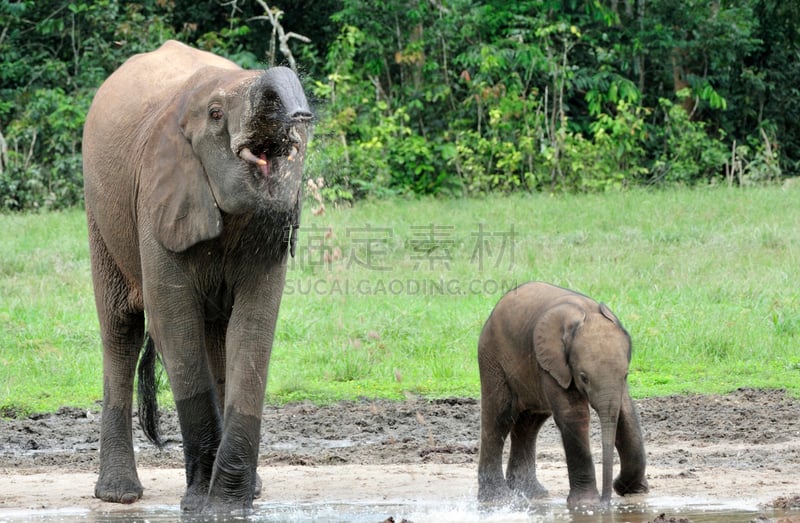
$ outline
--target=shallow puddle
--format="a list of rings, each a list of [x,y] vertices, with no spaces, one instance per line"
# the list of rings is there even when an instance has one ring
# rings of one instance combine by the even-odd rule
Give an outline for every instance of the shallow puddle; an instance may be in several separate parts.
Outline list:
[[[747,523],[755,521],[759,523],[778,522],[800,523],[800,511],[762,510],[756,508],[754,503],[748,500],[724,502],[703,499],[655,497],[648,498],[646,503],[632,504],[615,504],[609,511],[569,512],[563,502],[540,503],[526,511],[499,510],[488,512],[480,510],[475,502],[419,503],[407,501],[388,502],[383,504],[369,503],[257,503],[254,512],[248,516],[206,517],[182,516],[177,507],[152,507],[139,511],[95,512],[79,508],[67,508],[55,510],[0,510],[0,523],[36,522],[89,523],[151,523],[181,520],[190,523],[218,522],[289,523],[324,522],[335,523],[383,523],[391,516],[396,523],[404,521],[415,523],[502,523],[644,523],[652,521],[662,514],[666,515],[664,521],[684,519],[697,523]]]

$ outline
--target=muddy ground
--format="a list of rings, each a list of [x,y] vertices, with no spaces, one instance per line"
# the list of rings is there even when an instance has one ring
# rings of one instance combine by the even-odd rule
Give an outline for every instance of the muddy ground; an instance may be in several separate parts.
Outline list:
[[[475,499],[480,404],[472,398],[432,400],[411,397],[401,402],[363,400],[320,407],[305,403],[264,409],[259,471],[265,483],[261,502],[277,501],[429,499]],[[800,401],[780,391],[742,389],[726,395],[697,395],[651,398],[637,401],[645,436],[651,492],[645,499],[677,497],[723,501],[740,500],[760,507],[781,506],[792,509],[789,521],[800,521],[800,492]],[[113,510],[115,505],[103,504],[91,496],[98,465],[99,412],[65,408],[54,414],[0,420],[0,510],[80,506],[95,510]],[[181,438],[174,412],[164,412],[160,423],[167,447],[160,451],[145,439],[134,419],[137,456],[146,497],[140,503],[177,505],[183,490]],[[556,427],[550,420],[540,433],[538,453],[540,479],[554,498],[565,498],[568,490],[563,452]],[[597,422],[593,426],[596,462],[600,458]]]

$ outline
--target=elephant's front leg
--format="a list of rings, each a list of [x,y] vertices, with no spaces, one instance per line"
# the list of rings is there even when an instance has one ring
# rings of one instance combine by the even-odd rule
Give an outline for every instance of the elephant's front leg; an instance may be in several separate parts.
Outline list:
[[[554,420],[560,431],[565,452],[568,471],[570,489],[566,504],[571,508],[583,506],[592,506],[600,504],[600,497],[597,487],[594,464],[592,458],[589,437],[590,414],[588,402],[574,390],[564,390],[552,379],[546,377],[542,379],[551,387],[548,396],[552,406]]]
[[[620,473],[614,482],[614,490],[620,495],[643,493],[649,492],[649,486],[645,476],[646,458],[639,418],[632,400],[627,392],[624,395],[618,423],[615,445],[620,457]]]
[[[181,510],[188,512],[200,512],[205,506],[213,475],[213,468],[221,437],[221,419],[213,389],[209,389],[180,400],[176,400],[176,409],[178,413],[181,429],[184,453],[186,480],[186,490],[181,502]]]
[[[200,512],[205,505],[213,473],[213,468],[222,433],[222,423],[215,392],[203,351],[199,350],[202,345],[187,340],[186,344],[178,344],[174,341],[165,343],[163,361],[169,377],[175,401],[181,429],[186,475],[186,490],[181,503],[182,510],[189,512]]]
[[[253,496],[257,486],[257,466],[262,412],[267,378],[267,373],[285,275],[285,266],[277,266],[267,275],[236,285],[237,290],[226,336],[226,389],[223,433],[217,455],[205,510],[212,512],[248,511],[252,508]]]
[[[170,383],[181,428],[186,474],[186,491],[181,503],[182,510],[189,512],[199,512],[205,504],[212,477],[214,463],[222,432],[222,419],[217,402],[215,387],[206,354],[203,311],[190,282],[163,277],[150,279],[153,283],[145,286],[145,298],[149,322],[149,331],[161,355]]]
[[[205,330],[206,344],[206,350],[210,367],[214,381],[216,393],[216,397],[220,412],[224,412],[226,377],[226,360],[225,339],[228,326],[228,318],[227,317],[214,321],[207,321]],[[255,499],[260,496],[262,483],[260,478],[256,474],[255,483],[253,487]]]

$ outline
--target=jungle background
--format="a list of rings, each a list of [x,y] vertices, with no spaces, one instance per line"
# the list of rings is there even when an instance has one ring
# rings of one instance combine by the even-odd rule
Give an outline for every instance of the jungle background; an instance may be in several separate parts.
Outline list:
[[[300,0],[266,4],[265,0],[31,1],[0,0],[0,209],[19,210],[72,207],[82,205],[81,133],[85,115],[98,85],[131,54],[152,50],[171,37],[227,57],[250,69],[285,63],[298,69],[318,116],[308,174],[326,179],[321,195],[336,202],[405,194],[456,196],[515,191],[592,192],[646,185],[753,184],[774,183],[800,174],[800,3],[777,0],[528,0],[513,2],[502,0]]]

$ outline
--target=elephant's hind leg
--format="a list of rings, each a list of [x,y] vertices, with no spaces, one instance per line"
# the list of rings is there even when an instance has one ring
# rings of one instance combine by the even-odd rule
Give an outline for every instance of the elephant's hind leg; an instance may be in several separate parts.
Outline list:
[[[123,331],[129,331],[124,337],[129,340],[130,348],[122,348],[119,344],[110,341],[104,342],[104,389],[100,444],[100,472],[95,488],[95,497],[106,501],[122,503],[132,503],[141,498],[143,491],[136,469],[132,438],[132,391],[139,345],[142,343],[143,319],[140,327],[129,325],[125,328],[119,325],[111,329],[117,332],[113,337],[120,336]]]
[[[511,444],[509,461],[506,474],[508,486],[514,491],[521,493],[529,499],[540,498],[547,495],[547,491],[536,478],[536,442],[540,428],[549,417],[549,414],[543,414],[526,411],[520,413],[511,431]]]
[[[132,440],[131,408],[104,406],[112,403],[113,394],[109,393],[110,386],[106,383],[104,395],[104,404],[101,425],[100,460],[100,470],[94,493],[96,497],[104,501],[127,504],[132,503],[141,498],[143,491],[136,469]]]
[[[95,488],[95,497],[109,502],[132,503],[141,498],[143,491],[136,469],[132,437],[132,402],[135,371],[144,336],[144,314],[136,311],[131,299],[132,293],[125,279],[108,253],[90,216],[89,221],[90,239],[92,246],[92,268],[96,301],[103,345],[103,403],[100,442],[100,472]]]
[[[481,422],[478,474],[478,500],[483,503],[494,503],[507,501],[513,496],[506,484],[503,473],[503,450],[506,438],[510,430],[514,420],[511,404],[511,395],[505,382],[497,386],[484,379],[482,383],[481,412]]]

